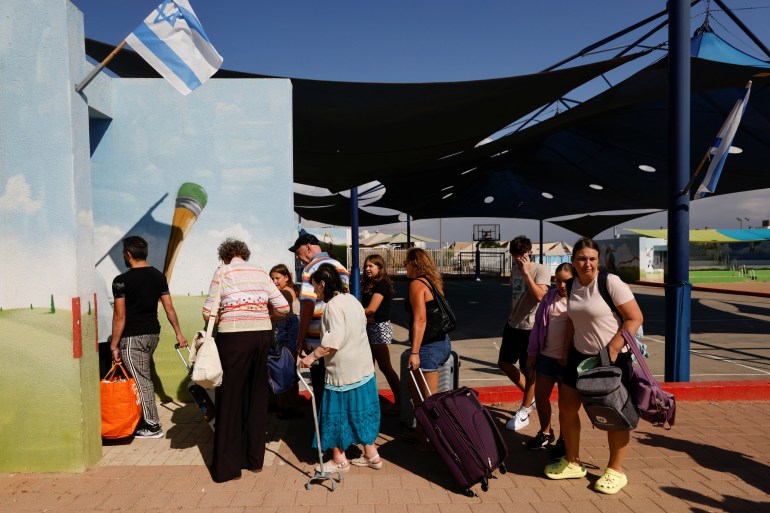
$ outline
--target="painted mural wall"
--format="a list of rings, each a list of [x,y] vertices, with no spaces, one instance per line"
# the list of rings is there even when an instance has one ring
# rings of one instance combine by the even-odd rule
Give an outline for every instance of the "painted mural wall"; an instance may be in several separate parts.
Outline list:
[[[268,270],[277,263],[293,264],[294,257],[287,249],[297,237],[293,217],[291,86],[289,80],[211,80],[186,98],[161,79],[124,79],[112,81],[111,121],[105,127],[102,121],[91,121],[99,127],[92,130],[92,171],[96,265],[103,300],[100,312],[110,312],[111,280],[126,269],[122,255],[122,239],[129,235],[141,235],[149,244],[148,262],[166,274],[181,326],[188,339],[202,327],[202,307],[209,284],[218,266],[217,247],[227,236],[245,241],[251,250],[250,261]],[[186,375],[173,346],[173,332],[161,312],[161,342],[155,356],[156,386],[160,400],[189,400],[184,384]],[[106,341],[108,332],[102,333],[101,340]]]
[[[631,236],[596,241],[600,248],[600,269],[619,275],[627,284],[638,280],[654,281],[663,282],[664,262],[660,249],[666,247],[666,240],[659,239]]]
[[[88,105],[74,92],[73,81],[87,71],[83,55],[83,22],[81,13],[66,0],[6,0],[0,3],[0,200],[0,374],[3,381],[0,391],[3,414],[0,418],[0,471],[83,470],[101,457],[99,399],[94,306],[93,227],[88,144]]]
[[[252,248],[251,261],[266,268],[280,262],[291,264],[294,256],[286,250],[297,236],[292,210],[292,144],[291,83],[287,80],[212,80],[185,98],[163,80],[123,80],[101,75],[79,96],[73,87],[90,69],[83,54],[83,15],[66,0],[4,0],[0,5],[0,202],[0,374],[4,381],[0,394],[5,413],[0,419],[0,471],[82,471],[101,457],[97,341],[106,342],[111,322],[110,286],[113,278],[126,269],[120,255],[122,237],[140,234],[150,242],[150,263],[166,273],[182,329],[189,338],[202,327],[201,310],[207,287],[218,264],[217,245],[228,236],[242,239]],[[154,369],[157,395],[163,400],[189,400],[185,387],[187,376],[173,348],[173,332],[161,313],[162,335]]]

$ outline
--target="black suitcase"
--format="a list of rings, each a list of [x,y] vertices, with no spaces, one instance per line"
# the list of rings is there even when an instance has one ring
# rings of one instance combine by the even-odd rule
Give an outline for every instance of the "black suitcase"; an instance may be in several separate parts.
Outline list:
[[[508,452],[507,446],[491,414],[479,401],[475,390],[465,387],[454,390],[430,395],[414,410],[417,420],[459,486],[468,497],[476,495],[470,487],[479,482],[483,491],[488,491],[489,479],[498,467],[503,475],[507,470],[504,462]],[[416,386],[415,373],[409,372]],[[418,370],[419,375],[424,379],[422,371]]]
[[[186,386],[193,400],[199,408],[204,419],[212,429],[214,429],[215,419],[215,408],[214,397],[215,389],[208,390],[190,380]],[[192,367],[190,367],[187,360],[181,353],[179,344],[177,343],[175,348],[190,376],[192,372]],[[188,345],[188,354],[190,350]]]
[[[407,348],[402,354],[400,360],[400,396],[402,399],[399,408],[399,416],[402,426],[409,428],[417,427],[414,415],[414,407],[410,398],[408,373],[408,360],[411,353],[411,348]],[[439,368],[439,382],[437,392],[445,392],[459,388],[459,372],[461,363],[458,355],[455,351],[451,351],[449,360]]]

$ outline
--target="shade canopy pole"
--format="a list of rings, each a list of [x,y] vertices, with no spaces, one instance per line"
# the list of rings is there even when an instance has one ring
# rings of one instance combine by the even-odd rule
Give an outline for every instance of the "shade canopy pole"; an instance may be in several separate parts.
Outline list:
[[[544,235],[544,220],[540,218],[539,223],[539,237],[540,241],[539,258],[539,263],[544,264],[544,247],[543,249],[544,241],[543,243]]]
[[[690,3],[686,0],[668,0],[669,18],[669,112],[668,133],[669,137],[668,158],[669,179],[668,184],[668,268],[665,292],[665,382],[685,382],[690,380],[689,350],[690,346],[690,309],[691,287],[689,279],[689,195],[680,193],[688,184],[690,173]]]
[[[359,251],[359,241],[358,237],[359,229],[358,187],[355,187],[350,190],[351,208],[351,255],[350,278],[350,291],[356,298],[360,300],[360,274]]]

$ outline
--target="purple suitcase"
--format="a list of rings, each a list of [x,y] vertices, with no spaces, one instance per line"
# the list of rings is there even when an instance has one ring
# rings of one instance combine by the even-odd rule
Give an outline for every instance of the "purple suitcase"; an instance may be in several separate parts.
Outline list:
[[[476,495],[470,487],[480,482],[483,491],[488,491],[488,481],[495,469],[499,468],[501,473],[507,473],[504,461],[507,456],[507,446],[490,413],[479,401],[476,391],[465,386],[455,390],[429,395],[415,410],[415,416],[436,450],[465,494],[470,497]],[[414,373],[409,372],[416,384]],[[419,374],[424,378],[420,369]]]

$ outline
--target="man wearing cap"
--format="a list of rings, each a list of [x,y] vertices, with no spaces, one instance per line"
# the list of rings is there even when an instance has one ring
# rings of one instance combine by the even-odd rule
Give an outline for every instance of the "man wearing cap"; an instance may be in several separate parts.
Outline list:
[[[349,273],[342,264],[321,250],[320,243],[316,236],[303,231],[289,249],[305,266],[302,273],[299,300],[301,301],[300,322],[297,346],[298,353],[304,349],[308,354],[320,345],[320,322],[326,303],[317,299],[311,280],[312,274],[323,264],[331,264],[336,268],[344,285],[348,288],[350,279]],[[311,366],[310,370],[317,409],[321,405],[325,381],[325,368],[323,359],[319,359],[318,364]]]

